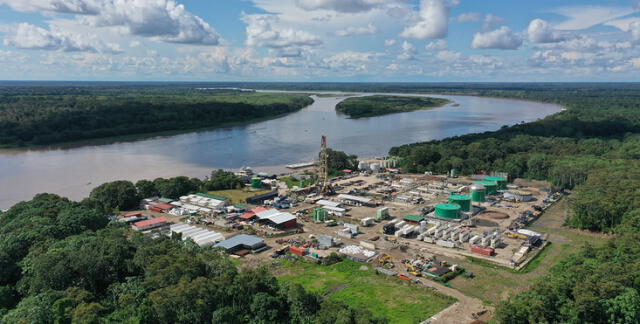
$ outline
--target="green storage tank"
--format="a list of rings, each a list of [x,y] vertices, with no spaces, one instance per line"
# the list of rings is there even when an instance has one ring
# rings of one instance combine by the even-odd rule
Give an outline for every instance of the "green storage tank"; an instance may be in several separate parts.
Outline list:
[[[313,215],[313,219],[318,222],[323,222],[327,220],[328,218],[328,211],[322,208],[314,208]]]
[[[380,221],[389,218],[389,209],[388,207],[385,207],[378,209],[376,213],[376,218],[374,219]]]
[[[471,197],[467,195],[463,195],[453,194],[449,196],[449,203],[454,204],[456,204],[460,206],[462,211],[470,211],[471,209]]]
[[[459,205],[455,204],[436,204],[435,207],[435,216],[440,218],[449,219],[456,219],[460,218],[460,212],[461,208]]]
[[[484,178],[487,181],[492,181],[497,183],[498,185],[498,190],[506,190],[507,188],[507,182],[505,178],[501,177],[492,176],[488,176]]]
[[[485,201],[485,197],[486,189],[483,185],[479,184],[473,184],[470,188],[471,200],[474,202],[483,202]]]
[[[486,181],[480,181],[473,183],[476,184],[482,185],[485,187],[485,191],[486,195],[493,195],[497,194],[498,186],[498,184],[497,183],[493,181],[489,181],[485,180]]]
[[[251,187],[255,189],[260,189],[262,186],[262,179],[258,177],[255,177],[251,178]]]

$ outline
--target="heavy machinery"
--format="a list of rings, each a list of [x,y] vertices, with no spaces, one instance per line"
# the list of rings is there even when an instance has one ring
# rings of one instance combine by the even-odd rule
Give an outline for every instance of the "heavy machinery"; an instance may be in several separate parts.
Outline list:
[[[408,272],[409,273],[415,276],[420,277],[421,275],[421,273],[417,271],[417,269],[411,263],[407,262],[406,261],[405,266]]]
[[[386,269],[390,269],[394,267],[395,266],[392,260],[391,256],[385,254],[381,254],[376,261],[382,267]]]
[[[519,239],[523,240],[527,239],[527,236],[523,235],[523,234],[511,232],[508,232],[504,235],[510,238]]]

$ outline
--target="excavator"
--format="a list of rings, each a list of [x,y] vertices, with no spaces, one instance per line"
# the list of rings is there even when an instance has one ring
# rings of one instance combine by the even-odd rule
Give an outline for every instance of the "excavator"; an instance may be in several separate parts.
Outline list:
[[[407,262],[406,264],[405,262],[405,266],[408,272],[409,273],[417,277],[421,277],[421,273],[416,270],[416,269],[411,263]]]
[[[388,268],[386,269],[393,268],[394,266],[394,264],[390,255],[382,254],[376,261],[384,268]]]

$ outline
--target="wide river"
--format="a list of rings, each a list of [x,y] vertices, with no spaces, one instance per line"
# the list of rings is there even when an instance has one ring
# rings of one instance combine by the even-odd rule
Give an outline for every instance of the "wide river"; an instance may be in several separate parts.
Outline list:
[[[0,208],[7,208],[18,201],[30,199],[35,193],[46,192],[55,193],[77,200],[87,196],[91,189],[104,182],[125,179],[132,181],[182,175],[204,178],[213,168],[238,169],[244,166],[250,166],[259,171],[284,172],[283,165],[314,160],[318,154],[321,135],[327,135],[329,147],[365,157],[384,156],[392,146],[444,138],[456,135],[494,130],[523,121],[532,121],[560,111],[561,107],[555,105],[513,100],[466,96],[450,96],[428,95],[451,99],[454,103],[437,109],[408,112],[361,119],[350,119],[335,112],[335,105],[346,97],[314,97],[315,103],[299,111],[278,118],[240,126],[125,142],[77,147],[54,147],[45,149],[11,150],[0,151]]]

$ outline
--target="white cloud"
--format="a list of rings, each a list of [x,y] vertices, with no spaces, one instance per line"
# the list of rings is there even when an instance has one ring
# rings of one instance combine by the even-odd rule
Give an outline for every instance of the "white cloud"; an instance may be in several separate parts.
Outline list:
[[[640,41],[640,21],[635,21],[629,25],[630,32],[633,40],[636,41]]]
[[[97,39],[97,36],[85,38],[80,34],[72,34],[57,30],[50,31],[27,23],[21,23],[16,26],[9,29],[7,34],[4,40],[4,44],[22,49],[39,50],[45,50],[71,52],[77,51],[84,52],[119,53],[122,51],[117,44],[107,44]]]
[[[411,60],[415,59],[415,54],[417,54],[417,52],[414,45],[406,41],[405,40],[401,46],[403,51],[398,57],[398,59],[405,60]]]
[[[84,17],[86,22],[93,26],[123,26],[130,34],[148,37],[154,37],[164,42],[209,45],[218,45],[221,37],[207,22],[187,11],[183,5],[171,0],[108,0],[103,3],[98,15]]]
[[[98,1],[90,0],[0,0],[0,4],[6,4],[16,11],[27,12],[34,12],[38,11],[59,13],[76,14],[98,14],[100,6]]]
[[[446,50],[441,50],[443,51],[439,51],[436,55],[436,58],[443,61],[451,62],[459,60],[461,58],[462,54],[458,52]]]
[[[420,39],[440,39],[446,37],[448,32],[448,26],[450,9],[447,5],[444,0],[421,0],[420,4],[420,8],[414,23],[403,30],[400,34],[400,37]]]
[[[640,58],[634,58],[631,60],[631,64],[636,68],[640,68]]]
[[[522,44],[522,38],[514,33],[506,26],[503,26],[499,29],[484,33],[476,33],[473,38],[471,47],[475,49],[496,49],[511,50],[518,49]]]
[[[551,12],[567,17],[567,20],[555,26],[559,30],[580,30],[604,23],[614,19],[628,15],[635,11],[630,7],[616,7],[594,6],[571,6],[553,9]]]
[[[387,39],[389,40],[385,40],[384,43],[385,46],[391,46],[395,44],[396,42],[396,40],[394,39]]]
[[[454,19],[458,22],[478,22],[481,20],[482,14],[479,12],[470,12],[466,13],[463,13],[458,16]]]
[[[429,43],[425,45],[425,49],[428,50],[432,51],[435,50],[441,51],[446,49],[447,48],[447,44],[445,40],[436,40],[438,41],[429,42]]]
[[[247,24],[246,30],[247,36],[246,44],[249,46],[255,46],[280,49],[305,46],[316,46],[322,44],[322,40],[316,36],[307,32],[303,31],[286,28],[279,28],[274,26],[279,20],[278,16],[265,14],[266,15],[246,15],[242,18]]]
[[[368,71],[367,63],[371,61],[376,58],[379,54],[367,52],[363,52],[345,51],[333,55],[327,58],[323,59],[323,61],[329,68],[344,71],[342,70],[361,71],[359,72]]]
[[[381,0],[294,0],[297,6],[306,10],[316,10],[320,9],[351,13],[368,11],[376,7],[383,5],[389,1]]]
[[[81,21],[96,27],[123,27],[129,34],[149,37],[153,37],[161,41],[175,43],[210,45],[218,45],[220,41],[220,36],[210,25],[199,17],[187,11],[184,6],[173,0],[0,0],[0,4],[4,3],[19,11],[34,11],[48,13],[74,14],[81,15]]]
[[[631,27],[630,25],[634,22],[639,21],[640,21],[640,18],[636,17],[627,17],[629,18],[624,18],[612,20],[605,23],[602,25],[611,26],[617,28],[622,31],[629,32]]]
[[[547,21],[540,19],[535,19],[530,22],[527,32],[529,39],[532,43],[550,43],[559,42],[567,39],[568,38],[553,29]]]
[[[484,19],[484,23],[482,29],[487,30],[493,29],[499,25],[503,24],[507,21],[504,18],[496,16],[492,14],[487,14]]]
[[[345,37],[346,36],[357,35],[374,34],[379,33],[379,30],[372,24],[368,24],[367,26],[363,27],[350,26],[344,29],[338,31],[334,34],[337,36]]]

